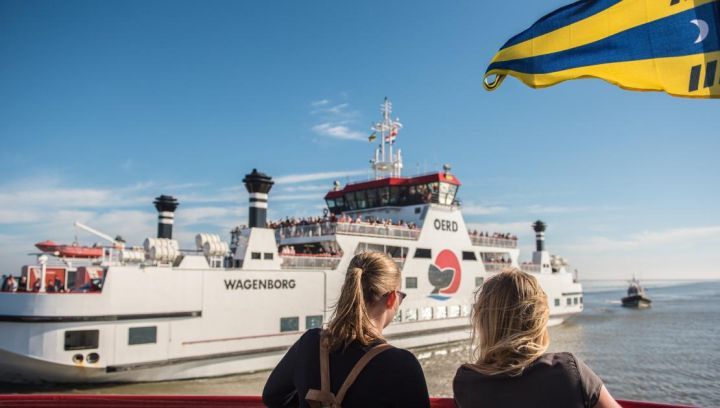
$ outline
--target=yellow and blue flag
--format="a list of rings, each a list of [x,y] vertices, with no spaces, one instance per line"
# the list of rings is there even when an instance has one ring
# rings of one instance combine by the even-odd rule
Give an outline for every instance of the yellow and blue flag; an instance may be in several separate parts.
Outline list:
[[[494,57],[485,74],[484,83],[486,89],[493,90],[499,86],[507,75],[514,76],[532,88],[548,87],[567,80],[590,77],[603,79],[625,89],[649,91],[664,91],[674,96],[712,98],[720,98],[720,0],[582,0],[552,12],[538,21],[525,31],[510,39]]]

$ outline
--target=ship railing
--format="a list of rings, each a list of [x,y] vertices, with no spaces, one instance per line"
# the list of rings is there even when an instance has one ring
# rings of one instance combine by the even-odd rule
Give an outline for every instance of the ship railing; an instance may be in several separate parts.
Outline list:
[[[481,236],[469,234],[473,246],[479,246],[493,247],[510,248],[517,248],[517,240],[513,239],[498,238]]]
[[[387,237],[411,240],[417,240],[420,233],[420,229],[411,229],[407,227],[386,225],[376,225],[361,223],[337,223],[337,232],[345,234],[383,237]]]
[[[367,236],[386,237],[411,240],[417,240],[420,233],[420,229],[411,229],[407,227],[384,225],[375,225],[366,223],[328,222],[324,222],[314,224],[290,226],[277,228],[275,231],[277,240],[281,242],[286,239],[302,237],[315,237],[328,236],[336,234],[360,235]]]
[[[541,265],[535,264],[525,263],[520,265],[520,268],[522,271],[534,273],[540,273],[541,271]]]
[[[295,255],[281,255],[282,261],[281,268],[288,269],[328,269],[332,270],[336,269],[342,258],[341,256],[318,255],[302,254]]]

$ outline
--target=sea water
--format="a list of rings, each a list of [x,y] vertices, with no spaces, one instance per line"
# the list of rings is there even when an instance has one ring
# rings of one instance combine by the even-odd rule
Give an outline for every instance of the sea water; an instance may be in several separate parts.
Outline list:
[[[669,403],[688,404],[704,407],[720,407],[720,282],[644,282],[648,295],[653,301],[651,308],[642,310],[621,308],[620,298],[625,295],[625,282],[585,282],[584,311],[561,325],[550,329],[551,342],[550,351],[570,351],[580,357],[602,378],[611,394],[617,398]],[[155,383],[73,387],[64,386],[39,388],[0,384],[0,392],[60,392],[83,393],[172,394],[260,395],[269,372],[230,376],[221,378]],[[440,347],[414,350],[424,369],[431,396],[452,396],[452,379],[458,366],[469,360],[470,348],[466,343],[455,343]]]

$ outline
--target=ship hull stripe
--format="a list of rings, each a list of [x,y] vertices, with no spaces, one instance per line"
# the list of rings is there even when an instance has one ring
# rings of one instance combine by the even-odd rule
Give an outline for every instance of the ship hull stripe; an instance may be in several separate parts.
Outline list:
[[[159,367],[193,362],[207,360],[211,360],[240,357],[244,356],[262,354],[279,353],[287,351],[290,346],[279,346],[268,348],[256,349],[207,355],[187,357],[143,363],[109,366],[106,367],[106,372],[110,373],[114,372],[118,372]]]
[[[252,355],[276,353],[283,353],[287,350],[289,346],[279,346],[277,347],[265,348],[241,351],[199,356],[186,357],[145,363],[130,364],[126,365],[108,366],[106,369],[107,373],[151,368],[179,364],[205,360],[210,360],[239,357]],[[451,331],[468,329],[471,325],[465,324],[463,325],[433,329],[413,331],[405,333],[401,333],[385,336],[388,340],[423,335],[429,335]]]
[[[0,315],[0,322],[29,323],[81,322],[110,321],[138,320],[159,319],[163,318],[202,317],[202,311],[191,311],[189,312],[177,312],[165,313],[143,314],[115,315],[89,316],[24,316]]]

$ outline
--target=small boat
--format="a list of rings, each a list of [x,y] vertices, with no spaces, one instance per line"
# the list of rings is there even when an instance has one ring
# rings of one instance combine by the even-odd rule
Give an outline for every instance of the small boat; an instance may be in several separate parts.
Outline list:
[[[76,243],[70,245],[58,244],[52,241],[47,240],[35,244],[35,246],[43,252],[53,254],[59,257],[72,258],[99,258],[103,256],[103,248],[96,246],[88,247],[90,246],[81,246]]]
[[[643,308],[650,308],[652,300],[646,296],[644,290],[640,284],[638,280],[633,277],[628,288],[627,292],[627,296],[622,298],[622,307]]]

